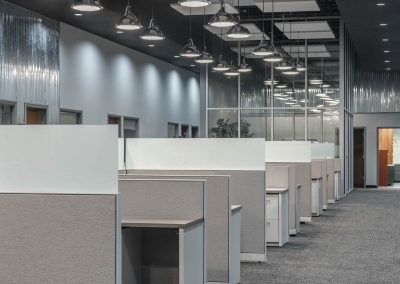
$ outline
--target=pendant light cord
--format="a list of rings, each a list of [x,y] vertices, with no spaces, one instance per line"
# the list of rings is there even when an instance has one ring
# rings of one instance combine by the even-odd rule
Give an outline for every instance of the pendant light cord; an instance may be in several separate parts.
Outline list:
[[[190,7],[189,11],[190,9],[190,19],[189,17],[190,21],[189,36],[190,40],[191,39],[192,27],[192,11]]]
[[[273,47],[274,43],[274,0],[272,0],[272,11],[271,26],[271,44]]]
[[[203,25],[203,36],[204,52],[206,49],[206,33],[205,29],[206,21],[206,9],[204,6],[204,10]]]
[[[154,18],[154,0],[152,0],[152,18]]]
[[[263,0],[263,11],[262,9],[263,17],[263,39],[265,39],[265,0]]]

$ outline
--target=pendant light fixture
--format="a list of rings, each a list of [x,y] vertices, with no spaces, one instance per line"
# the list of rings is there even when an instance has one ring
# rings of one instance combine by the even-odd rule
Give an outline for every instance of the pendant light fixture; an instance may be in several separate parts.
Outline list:
[[[292,76],[298,75],[300,72],[294,67],[292,67],[288,70],[286,70],[282,72],[282,74]]]
[[[277,70],[284,71],[291,70],[292,68],[292,66],[285,60],[284,60],[274,68]]]
[[[262,38],[259,44],[254,50],[252,53],[253,55],[258,56],[265,56],[272,55],[274,52],[270,45],[267,42],[265,36],[265,0],[263,0],[263,12],[262,10],[263,16],[263,23]]]
[[[99,0],[74,0],[72,5],[71,6],[72,9],[82,12],[94,12],[98,11],[103,10],[103,7]]]
[[[248,73],[252,71],[252,69],[249,64],[246,63],[246,48],[245,50],[242,62],[238,67],[238,71],[241,73]],[[239,47],[239,53],[241,57],[241,43]]]
[[[240,73],[235,66],[234,67],[232,60],[228,70],[223,73],[224,75],[229,76],[238,76]]]
[[[267,70],[268,70],[267,65],[268,64],[264,64],[265,74],[264,84],[271,87],[276,85],[279,84],[279,81],[275,80],[272,80],[272,73],[271,76],[269,76]]]
[[[201,54],[201,55],[194,61],[200,64],[209,64],[214,62],[214,60],[211,54],[207,52],[206,47],[206,40],[205,27],[204,29],[206,16],[206,10],[204,6],[204,10],[203,27],[203,41],[204,49]]]
[[[307,69],[304,64],[300,59],[300,44],[299,40],[300,36],[300,32],[298,32],[298,51],[296,63],[296,67],[297,71],[302,72],[306,71]]]
[[[149,41],[160,41],[165,39],[165,37],[161,30],[160,29],[155,23],[154,14],[154,0],[152,0],[152,16],[150,20],[149,26],[148,26],[140,37],[141,37],[141,39]]]
[[[292,46],[290,43],[289,50],[289,56],[291,60],[288,64],[290,67],[290,68],[283,71],[282,74],[290,76],[294,76],[299,74],[300,73],[295,66],[294,62],[291,56],[292,52]],[[292,32],[292,23],[290,23],[290,35]],[[294,85],[294,78],[293,80],[293,87]]]
[[[220,28],[227,27],[231,27],[237,24],[237,22],[235,18],[231,15],[225,11],[225,7],[224,0],[220,0],[221,6],[220,10],[213,16],[209,22],[209,26],[210,25],[214,27],[222,27]]]
[[[192,23],[191,16],[192,18],[191,9],[190,7],[190,23],[189,38],[188,42],[183,48],[180,53],[180,56],[188,58],[196,58],[200,56],[200,53],[197,47],[195,46],[191,37],[192,29]]]
[[[224,72],[229,70],[230,68],[224,60],[223,57],[223,44],[222,33],[223,31],[221,27],[220,47],[220,54],[219,59],[216,63],[212,68],[215,71],[220,72]]]
[[[179,2],[179,5],[190,8],[197,8],[209,6],[211,3],[210,1],[206,0],[184,0]]]
[[[132,7],[130,3],[130,0],[128,0],[128,3],[126,7],[124,15],[121,17],[115,27],[119,30],[128,31],[138,30],[142,28],[143,27],[140,22],[140,21],[132,11]]]
[[[280,62],[284,60],[274,46],[274,0],[272,0],[272,10],[271,29],[271,49],[272,53],[264,58],[263,60],[267,62],[274,63]]]
[[[229,38],[234,39],[243,39],[250,38],[251,36],[251,34],[249,30],[245,27],[240,24],[240,0],[238,0],[238,20],[237,24],[230,28],[230,30],[228,31],[226,36]]]

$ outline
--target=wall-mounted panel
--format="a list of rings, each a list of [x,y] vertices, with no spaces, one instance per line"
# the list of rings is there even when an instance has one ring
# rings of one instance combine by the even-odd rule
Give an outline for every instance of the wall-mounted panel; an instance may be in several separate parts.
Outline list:
[[[50,124],[56,124],[59,120],[59,24],[55,21],[39,15],[11,4],[5,1],[0,0],[0,100],[10,101],[16,103],[17,116],[16,114],[17,123],[22,124],[26,122],[25,117],[25,110],[26,104],[33,105],[39,105],[47,109],[47,116],[46,121]]]

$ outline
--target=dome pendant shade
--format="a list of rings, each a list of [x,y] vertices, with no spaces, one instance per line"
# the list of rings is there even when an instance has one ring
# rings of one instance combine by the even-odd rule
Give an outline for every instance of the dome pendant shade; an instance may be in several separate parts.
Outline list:
[[[272,81],[272,79],[270,78],[268,78],[264,80],[264,84],[268,86],[272,86],[272,84],[275,85],[279,84],[279,81]]]
[[[238,68],[238,72],[243,73],[247,73],[252,71],[252,69],[248,63],[247,65],[245,58],[243,58],[243,60],[241,64],[240,64]]]
[[[192,39],[189,39],[188,42],[183,48],[180,53],[180,56],[185,57],[191,58],[195,58],[200,56],[200,53],[198,49],[194,44]]]
[[[211,3],[210,1],[206,0],[184,0],[179,2],[179,5],[190,8],[197,8],[209,6]]]
[[[254,50],[252,53],[253,55],[260,56],[269,56],[273,54],[274,54],[274,52],[272,48],[268,45],[264,39],[259,43],[259,44]]]
[[[159,27],[155,24],[154,18],[153,17],[150,21],[149,25],[145,30],[141,36],[140,36],[142,40],[157,41],[164,40],[165,38],[164,34],[162,32]]]
[[[264,61],[273,63],[282,62],[283,60],[283,59],[280,55],[279,53],[275,52],[271,55],[267,56],[263,59]]]
[[[237,24],[237,22],[235,18],[231,15],[225,11],[225,7],[222,5],[219,11],[213,16],[209,22],[209,26],[210,25],[214,27],[218,27],[220,28],[227,27],[231,27]]]
[[[275,67],[275,69],[284,71],[291,70],[292,68],[292,66],[285,61],[282,61],[280,64]]]
[[[223,73],[224,75],[229,76],[238,76],[240,73],[235,66],[231,65],[228,70]]]
[[[302,62],[298,61],[296,65],[296,67],[297,71],[302,72],[306,71],[307,69]]]
[[[99,0],[74,0],[73,4],[71,6],[72,9],[83,12],[93,12],[103,10],[103,7]]]
[[[287,75],[294,76],[299,74],[300,72],[294,67],[291,68],[291,69],[283,71],[282,74]]]
[[[229,30],[226,36],[229,38],[234,39],[244,39],[252,37],[248,29],[245,27],[239,24],[236,24]]]
[[[133,14],[131,6],[127,6],[124,14],[120,19],[116,25],[116,27],[117,29],[126,31],[137,30],[141,29],[143,27],[141,24],[139,19]]]
[[[228,71],[230,68],[227,64],[223,59],[222,55],[221,54],[217,63],[216,61],[216,64],[211,68],[215,71],[221,72]]]
[[[196,62],[200,64],[209,64],[214,62],[214,60],[212,56],[211,56],[205,49],[197,59],[195,59],[195,63]]]

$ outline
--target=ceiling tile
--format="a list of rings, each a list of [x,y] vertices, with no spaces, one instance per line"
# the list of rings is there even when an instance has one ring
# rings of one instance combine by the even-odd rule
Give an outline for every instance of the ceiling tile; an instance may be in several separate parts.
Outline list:
[[[318,5],[315,0],[275,0],[274,5],[274,12],[307,12],[320,11],[320,9]],[[273,12],[272,11],[272,1],[270,0],[266,0],[264,6],[264,12],[269,13]],[[255,4],[262,12],[263,8],[263,2],[259,0],[256,0]]]

